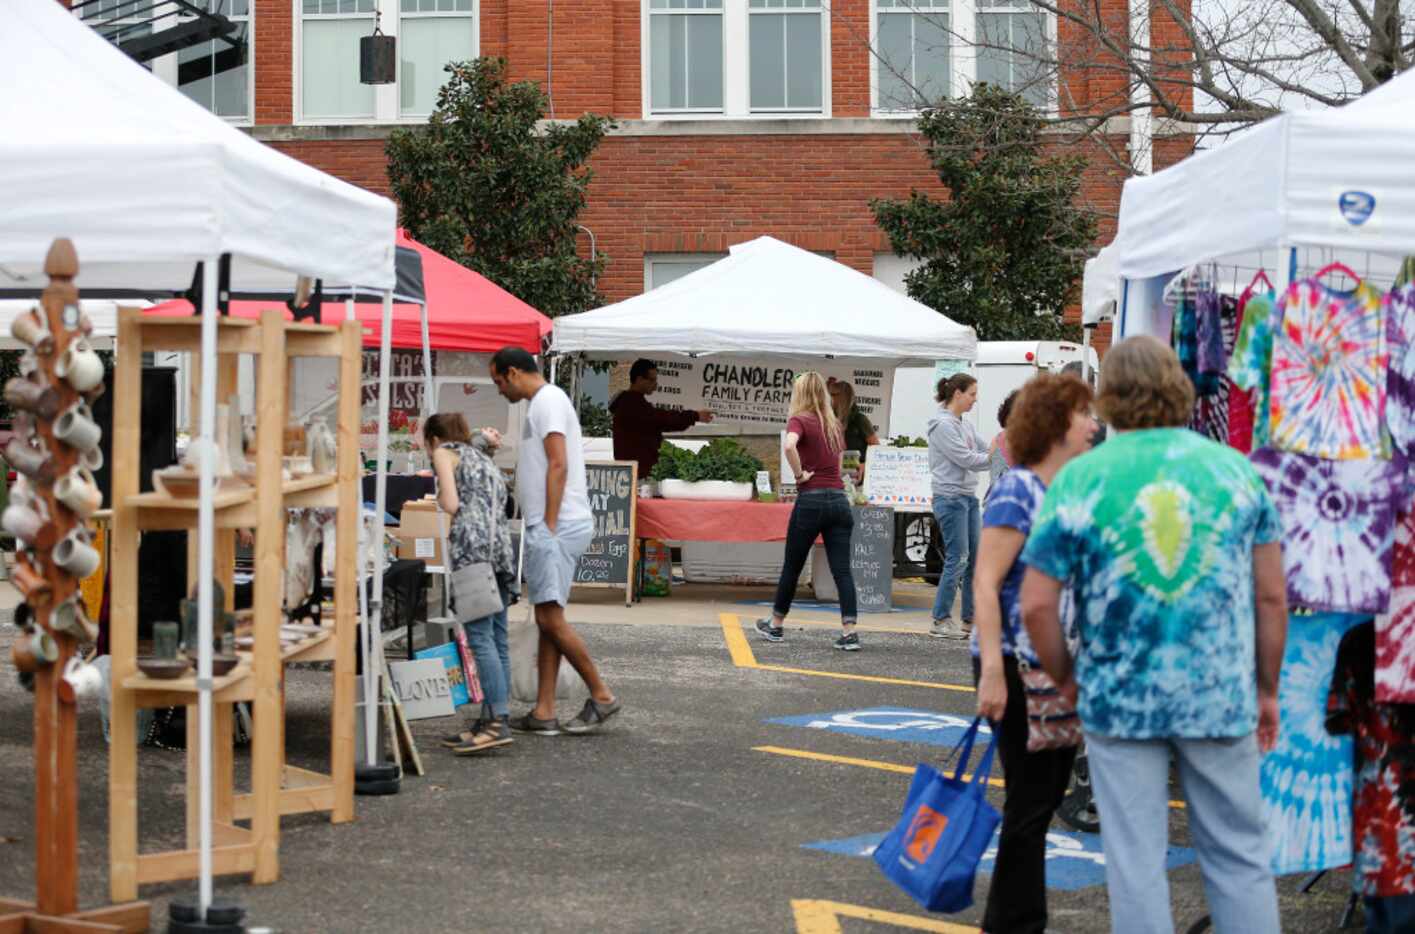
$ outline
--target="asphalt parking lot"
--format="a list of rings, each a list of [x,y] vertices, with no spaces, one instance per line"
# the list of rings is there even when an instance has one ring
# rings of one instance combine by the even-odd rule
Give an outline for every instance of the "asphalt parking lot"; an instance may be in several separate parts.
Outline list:
[[[892,886],[864,853],[897,818],[915,762],[941,762],[974,707],[966,647],[923,636],[928,614],[907,603],[899,613],[870,617],[861,653],[834,651],[829,611],[807,607],[793,616],[783,644],[758,642],[749,630],[765,590],[680,595],[626,609],[609,594],[590,594],[571,613],[626,709],[604,734],[585,737],[518,737],[514,745],[479,758],[454,758],[436,745],[449,720],[413,723],[427,775],[406,778],[397,797],[358,799],[358,821],[337,827],[312,814],[284,820],[279,884],[256,887],[237,877],[218,879],[218,890],[245,903],[252,921],[285,932],[747,932],[974,931],[989,878],[979,874],[974,908],[953,916],[930,915]],[[7,671],[0,681],[0,760],[11,779],[0,785],[0,895],[24,897],[33,892],[29,699]],[[1048,865],[1052,930],[1066,934],[1109,931],[1100,842],[1056,823]],[[84,709],[80,724],[82,901],[94,905],[106,900],[106,752],[96,709]],[[146,747],[141,754],[140,812],[145,849],[179,844],[183,836],[184,753]],[[319,766],[326,748],[327,674],[303,668],[289,672],[287,742],[291,764]],[[1351,875],[1335,871],[1303,895],[1297,877],[1279,880],[1285,931],[1336,931]],[[1172,908],[1180,933],[1204,916],[1201,877],[1189,847],[1182,808],[1172,809]],[[192,891],[191,884],[146,887],[159,919],[168,897]],[[13,629],[5,625],[0,643],[5,657]]]

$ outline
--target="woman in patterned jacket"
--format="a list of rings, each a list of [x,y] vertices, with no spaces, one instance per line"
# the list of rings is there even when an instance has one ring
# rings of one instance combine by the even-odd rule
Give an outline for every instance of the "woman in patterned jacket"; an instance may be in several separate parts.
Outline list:
[[[509,604],[516,579],[516,566],[507,517],[508,485],[491,457],[502,441],[496,430],[485,428],[473,435],[460,413],[439,413],[428,418],[422,430],[437,481],[439,506],[451,517],[447,538],[451,571],[474,563],[489,562],[497,575],[503,604]],[[507,637],[507,613],[504,605],[501,611],[479,619],[462,620],[485,697],[482,715],[463,732],[444,737],[443,744],[459,755],[470,755],[510,744],[509,709],[510,670]]]

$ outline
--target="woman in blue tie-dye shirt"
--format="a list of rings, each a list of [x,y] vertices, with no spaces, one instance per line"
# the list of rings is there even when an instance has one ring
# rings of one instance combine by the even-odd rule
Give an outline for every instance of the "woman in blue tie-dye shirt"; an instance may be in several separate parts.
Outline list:
[[[974,583],[976,617],[972,649],[978,688],[978,712],[990,719],[1005,773],[1005,799],[997,854],[982,928],[990,934],[1041,934],[1046,928],[1045,854],[1047,828],[1066,791],[1076,752],[1075,747],[1028,752],[1029,725],[1020,666],[1039,666],[1021,621],[1019,591],[1025,568],[1018,559],[1051,480],[1066,463],[1087,451],[1098,426],[1090,414],[1091,392],[1082,381],[1072,376],[1041,374],[1026,384],[1011,403],[1006,424],[1006,444],[1016,464],[993,487],[984,510]]]

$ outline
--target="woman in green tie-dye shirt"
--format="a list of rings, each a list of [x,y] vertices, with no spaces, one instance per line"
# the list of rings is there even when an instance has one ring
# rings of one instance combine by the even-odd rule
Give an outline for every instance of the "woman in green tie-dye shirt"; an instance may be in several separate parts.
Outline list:
[[[1035,652],[1064,695],[1078,697],[1105,846],[1113,931],[1169,930],[1168,902],[1153,895],[1166,890],[1167,782],[1171,755],[1177,760],[1216,930],[1276,932],[1278,920],[1260,797],[1259,752],[1275,743],[1278,722],[1277,687],[1286,629],[1286,605],[1277,513],[1257,472],[1240,454],[1184,428],[1194,404],[1193,389],[1172,349],[1151,337],[1134,337],[1110,349],[1102,365],[1097,407],[1115,432],[1105,444],[1063,467],[1050,486],[1021,558],[1030,568],[1022,592],[1023,615]],[[1073,668],[1056,616],[1062,587],[1074,591],[1079,647]]]

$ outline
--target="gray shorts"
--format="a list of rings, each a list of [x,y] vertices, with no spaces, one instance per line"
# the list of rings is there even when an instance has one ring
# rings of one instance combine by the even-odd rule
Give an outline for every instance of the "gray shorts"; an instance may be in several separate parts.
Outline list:
[[[576,522],[560,522],[554,534],[543,523],[532,526],[526,532],[524,573],[529,601],[533,604],[554,603],[567,606],[579,558],[587,548],[593,536],[593,523],[589,519]]]

